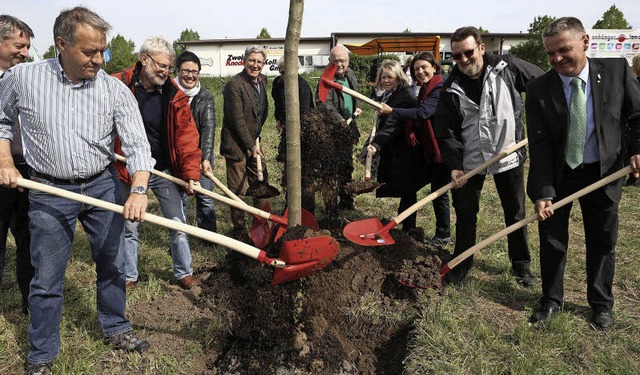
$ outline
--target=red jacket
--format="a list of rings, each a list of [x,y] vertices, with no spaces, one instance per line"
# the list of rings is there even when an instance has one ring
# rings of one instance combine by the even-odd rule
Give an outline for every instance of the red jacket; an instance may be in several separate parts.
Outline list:
[[[172,79],[168,78],[162,87],[163,102],[167,107],[166,114],[162,114],[167,127],[167,140],[169,160],[171,165],[171,171],[173,175],[184,180],[200,180],[201,151],[198,147],[199,141],[199,134],[190,109],[188,97],[176,86]],[[139,63],[126,70],[112,75],[122,81],[134,92],[141,64]],[[131,178],[124,163],[116,163],[119,178],[126,183],[131,183]],[[115,153],[122,154],[120,141],[117,137],[115,145]]]

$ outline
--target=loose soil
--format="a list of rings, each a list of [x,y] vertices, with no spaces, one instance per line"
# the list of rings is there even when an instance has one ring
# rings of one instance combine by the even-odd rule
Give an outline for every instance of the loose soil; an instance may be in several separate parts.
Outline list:
[[[290,248],[281,241],[313,241],[316,236],[331,236],[341,247],[335,259],[306,278],[272,286],[273,268],[231,250],[220,264],[199,269],[195,275],[202,281],[201,285],[187,292],[176,289],[159,300],[143,301],[130,308],[131,321],[139,327],[150,328],[150,340],[157,354],[176,351],[198,340],[203,354],[188,359],[191,366],[185,373],[222,374],[401,374],[413,322],[418,313],[417,296],[437,298],[442,288],[439,272],[441,264],[451,258],[447,252],[415,240],[416,236],[393,229],[390,233],[396,243],[388,246],[365,247],[351,243],[343,237],[342,230],[346,220],[337,216],[337,193],[352,176],[344,174],[351,164],[353,147],[359,137],[348,124],[330,122],[324,108],[317,108],[306,113],[301,122],[301,137],[303,190],[322,193],[325,203],[325,219],[319,222],[322,231],[316,232],[301,226],[289,229],[280,241],[265,249],[270,257],[287,257]],[[307,248],[293,257],[307,257],[315,252]],[[278,160],[285,160],[281,147]],[[314,254],[323,254],[325,249],[317,249]]]
[[[340,189],[345,189],[344,184],[351,180],[353,149],[359,138],[357,127],[353,122],[348,124],[344,121],[337,122],[332,120],[327,108],[321,105],[304,113],[301,117],[300,132],[302,187],[304,195],[313,195],[318,192],[322,195],[325,206],[325,214],[335,220],[337,215],[338,193]],[[276,160],[284,163],[286,159],[286,129],[282,132]],[[286,190],[286,169],[283,169],[281,185]]]
[[[211,331],[206,341],[199,344],[205,348],[204,355],[191,361],[190,373],[219,374],[401,374],[413,320],[417,313],[416,299],[420,295],[436,298],[443,287],[438,272],[443,261],[448,261],[449,255],[440,249],[417,242],[406,233],[396,230],[390,232],[396,243],[390,246],[366,247],[353,244],[343,238],[340,230],[330,233],[340,244],[340,251],[335,260],[305,279],[275,286],[271,285],[272,268],[235,252],[229,252],[221,265],[197,270],[196,275],[204,283],[186,293],[177,289],[161,299],[138,303],[130,314],[133,324],[152,330],[150,340],[156,351],[177,351],[192,334]],[[285,241],[330,234],[325,231],[316,232],[296,226],[287,232]]]

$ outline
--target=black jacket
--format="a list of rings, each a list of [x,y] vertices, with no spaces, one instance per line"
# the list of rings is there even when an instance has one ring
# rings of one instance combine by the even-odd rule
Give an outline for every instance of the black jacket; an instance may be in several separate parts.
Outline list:
[[[213,156],[213,148],[215,136],[215,130],[216,126],[214,97],[209,91],[202,87],[199,92],[199,93],[192,98],[190,105],[191,111],[200,135],[199,147],[202,151],[202,160],[212,160]]]

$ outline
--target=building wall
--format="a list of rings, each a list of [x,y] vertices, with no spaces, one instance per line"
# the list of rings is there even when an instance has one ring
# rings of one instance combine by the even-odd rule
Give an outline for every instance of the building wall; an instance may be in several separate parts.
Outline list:
[[[242,41],[222,43],[221,42],[196,44],[188,44],[186,49],[196,54],[200,58],[202,66],[201,74],[207,76],[231,76],[241,72],[243,68],[242,57],[246,48],[254,44]],[[298,51],[300,66],[299,73],[308,72],[312,71],[315,67],[319,68],[327,65],[330,48],[328,42],[321,42],[317,41],[307,42],[302,41],[299,46]],[[276,76],[279,74],[278,69],[278,61],[280,57],[284,55],[284,41],[280,40],[272,41],[264,40],[261,46],[266,52],[266,61],[262,73],[268,76]]]
[[[264,48],[267,55],[266,63],[262,73],[268,76],[278,76],[277,62],[279,58],[284,55],[284,38],[275,38],[273,39],[235,39],[231,40],[221,39],[204,40],[185,43],[186,49],[193,52],[201,59],[202,67],[201,74],[207,76],[232,76],[242,71],[242,56],[247,46],[258,44]],[[330,48],[336,44],[363,44],[377,37],[392,36],[402,36],[400,33],[385,34],[367,33],[333,33],[330,38],[301,38],[298,51],[300,66],[299,73],[310,72],[315,69],[323,69],[328,63]],[[511,47],[526,40],[529,34],[490,34],[482,37],[488,51],[501,54],[508,53]],[[422,35],[429,36],[440,35],[441,39],[440,49],[441,53],[441,59],[449,59],[451,55],[450,40],[450,33],[442,34],[433,33]],[[417,51],[407,51],[411,54]]]

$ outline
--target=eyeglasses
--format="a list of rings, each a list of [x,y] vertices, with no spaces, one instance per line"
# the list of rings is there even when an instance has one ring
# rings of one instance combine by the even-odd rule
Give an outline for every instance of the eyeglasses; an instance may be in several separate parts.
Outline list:
[[[247,62],[252,65],[264,66],[265,62],[261,60],[252,59],[248,59]]]
[[[160,70],[165,70],[170,71],[173,67],[172,65],[162,64],[158,63],[154,58],[149,55],[145,55],[148,57],[157,65]]]
[[[196,70],[180,69],[177,71],[182,75],[187,76],[191,75],[196,76],[199,74],[199,71]]]
[[[471,58],[473,55],[475,51],[475,50],[479,48],[479,46],[477,46],[472,49],[461,52],[455,53],[451,56],[453,60],[459,60],[462,58],[462,54],[463,55],[468,58]]]
[[[348,62],[348,60],[344,59],[335,59],[331,61],[336,65],[346,65]]]

